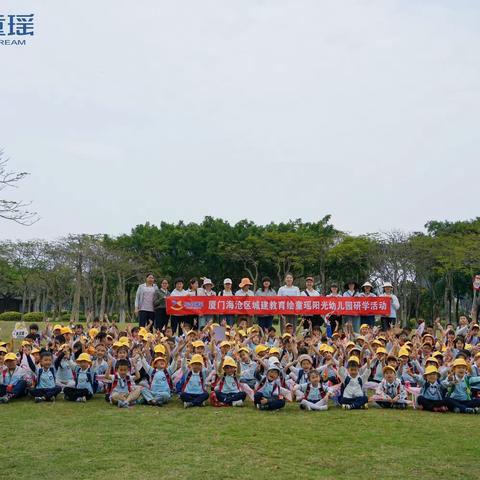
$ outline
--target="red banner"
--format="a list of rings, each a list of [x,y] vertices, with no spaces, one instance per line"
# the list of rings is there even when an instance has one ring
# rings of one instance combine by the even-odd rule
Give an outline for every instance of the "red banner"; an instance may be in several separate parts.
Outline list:
[[[293,297],[287,296],[251,296],[247,297],[239,296],[224,297],[220,296],[187,296],[177,297],[171,296],[166,298],[167,313],[171,315],[214,315],[218,314],[247,315],[270,315],[274,314],[293,315],[323,315],[327,314],[346,315],[390,315],[390,297],[319,297],[297,296]]]

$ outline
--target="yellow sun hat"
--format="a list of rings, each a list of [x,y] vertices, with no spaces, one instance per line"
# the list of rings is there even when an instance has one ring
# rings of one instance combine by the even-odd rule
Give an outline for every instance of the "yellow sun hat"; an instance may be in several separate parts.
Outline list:
[[[257,354],[268,351],[268,347],[262,344],[260,344],[255,347],[255,353]]]
[[[237,368],[237,364],[235,360],[232,357],[226,356],[223,362],[222,368],[227,367],[225,366],[230,366],[236,368]]]
[[[438,370],[436,366],[430,365],[425,370],[423,374],[425,376],[434,373],[438,375],[440,375],[439,371]]]
[[[89,363],[92,363],[91,356],[87,353],[81,353],[77,359],[76,362],[78,363],[82,361],[85,361]]]
[[[165,355],[166,353],[166,349],[164,345],[160,344],[159,344],[154,347],[154,353],[159,354]]]
[[[202,355],[198,354],[196,354],[192,356],[189,362],[189,364],[199,363],[200,364],[203,366],[204,365],[204,361]]]

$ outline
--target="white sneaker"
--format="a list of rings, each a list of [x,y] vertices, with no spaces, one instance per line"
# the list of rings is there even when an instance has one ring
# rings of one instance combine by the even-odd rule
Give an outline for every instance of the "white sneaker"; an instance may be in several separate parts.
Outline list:
[[[300,404],[305,410],[310,411],[312,410],[310,406],[305,400],[302,400],[300,403]]]
[[[185,409],[188,408],[192,407],[194,405],[190,402],[184,402],[183,404]]]
[[[241,400],[237,400],[239,401],[234,401],[232,402],[232,406],[237,407],[243,407],[243,401]]]

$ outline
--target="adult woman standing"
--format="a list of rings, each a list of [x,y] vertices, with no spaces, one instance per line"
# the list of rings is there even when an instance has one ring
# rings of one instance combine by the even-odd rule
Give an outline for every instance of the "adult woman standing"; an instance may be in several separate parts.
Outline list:
[[[355,315],[343,315],[343,323],[345,328],[349,325],[352,327],[354,332],[358,333],[360,325],[360,318]],[[347,282],[344,286],[344,290],[343,297],[349,297],[353,299],[354,297],[358,296],[358,284],[354,280]]]
[[[262,280],[262,287],[257,289],[255,296],[275,296],[276,294],[275,290],[271,286],[271,279],[268,277],[264,277]],[[261,328],[267,333],[268,329],[272,327],[274,315],[262,315],[257,317],[258,323]]]
[[[229,278],[225,278],[223,283],[224,289],[219,291],[219,296],[234,296],[234,292],[232,290],[232,280]],[[224,319],[231,328],[235,323],[235,319],[234,315],[221,315],[220,318],[221,323]]]
[[[199,291],[199,283],[197,278],[191,278],[189,282],[189,287],[187,295],[190,296],[198,296],[200,292]],[[184,318],[184,323],[188,325],[192,329],[196,329],[198,326],[198,316],[194,315],[186,315]]]
[[[381,316],[381,322],[382,330],[386,331],[396,324],[397,320],[397,311],[400,307],[399,301],[397,297],[393,292],[393,285],[389,282],[383,282],[383,294],[379,295],[379,297],[389,297],[391,300],[391,307],[389,316]]]
[[[174,283],[175,289],[171,292],[171,296],[175,297],[179,297],[188,296],[188,291],[184,289],[184,280],[181,278],[177,278]],[[175,315],[171,315],[170,319],[171,321],[171,327],[174,335],[180,335],[181,329],[181,325],[184,320],[184,316]]]
[[[154,322],[155,315],[153,301],[156,289],[158,290],[153,274],[148,274],[146,277],[146,282],[138,286],[135,299],[135,314],[139,316],[139,323],[140,327],[145,327],[149,321]]]
[[[301,292],[301,296],[316,297],[320,296],[320,293],[314,288],[315,280],[313,276],[308,276],[305,281],[305,290]],[[316,326],[323,326],[324,321],[321,315],[305,315],[303,316],[306,327],[312,328]]]
[[[363,290],[359,293],[358,297],[375,297],[377,296],[373,293],[373,287],[371,283],[367,281],[362,285],[361,290]],[[375,315],[365,315],[360,317],[361,321],[362,324],[366,324],[371,327],[373,327],[375,323]]]
[[[331,314],[328,318],[329,324],[330,322],[331,332],[332,334],[336,331],[342,327],[342,317],[341,315]],[[330,293],[326,295],[328,296],[326,297],[342,297],[342,295],[339,291],[339,287],[338,284],[334,283],[330,285]]]
[[[279,288],[278,292],[278,296],[300,296],[300,290],[297,286],[293,285],[294,279],[293,275],[291,273],[287,273],[284,279],[285,285]],[[285,328],[287,322],[292,324],[294,332],[296,333],[297,323],[297,315],[282,315],[280,320],[281,332],[283,335]]]
[[[155,316],[154,325],[157,330],[162,331],[164,330],[168,323],[169,317],[166,310],[166,299],[170,294],[169,289],[168,291],[169,284],[167,280],[163,279],[160,285],[160,288],[155,291],[154,297],[153,304],[155,311]]]

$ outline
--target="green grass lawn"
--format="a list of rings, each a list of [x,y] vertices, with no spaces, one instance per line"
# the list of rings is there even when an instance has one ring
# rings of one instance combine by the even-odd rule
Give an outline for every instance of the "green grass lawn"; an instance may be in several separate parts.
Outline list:
[[[249,479],[253,478],[342,479],[453,479],[478,479],[478,429],[480,418],[476,416],[407,411],[384,411],[375,409],[345,412],[334,408],[327,412],[305,412],[292,405],[279,412],[260,412],[248,405],[243,408],[200,408],[184,410],[177,399],[165,407],[137,406],[129,410],[119,409],[106,403],[100,395],[85,404],[68,403],[60,399],[54,404],[35,404],[29,398],[0,406],[0,467],[2,479],[60,478],[72,475],[76,478],[87,479],[115,478],[120,479],[160,478],[165,479]]]
[[[281,412],[259,412],[248,402],[244,408],[202,408],[184,410],[177,398],[165,407],[137,406],[128,410],[112,407],[99,395],[85,404],[64,402],[61,394],[56,404],[34,404],[32,399],[24,399],[0,406],[0,479],[65,478],[72,475],[77,479],[208,479],[369,479],[478,479],[478,437],[480,417],[471,415],[439,414],[417,411],[385,411],[371,408],[367,411],[343,411],[333,407],[327,412],[303,412],[293,403]]]

